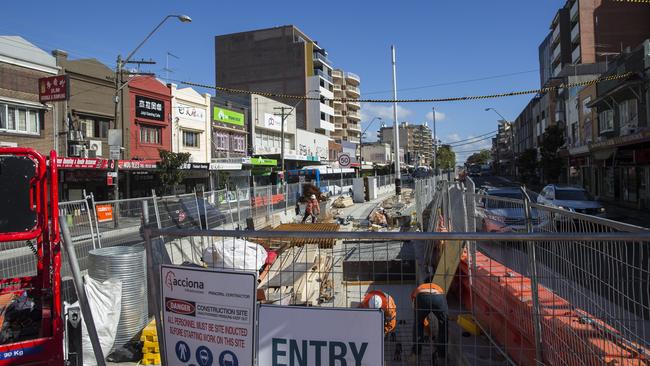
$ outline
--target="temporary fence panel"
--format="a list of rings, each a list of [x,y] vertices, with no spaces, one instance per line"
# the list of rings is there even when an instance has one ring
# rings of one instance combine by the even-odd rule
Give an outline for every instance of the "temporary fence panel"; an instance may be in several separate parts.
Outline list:
[[[144,197],[142,198],[135,198],[95,202],[94,209],[95,213],[93,218],[96,222],[99,230],[99,237],[101,240],[99,247],[126,246],[142,243],[142,236],[140,230],[143,220],[143,210],[147,210],[150,220],[155,217],[153,197]]]
[[[96,227],[94,219],[94,213],[90,208],[88,200],[84,199],[82,200],[63,202],[59,202],[59,214],[61,220],[66,220],[69,229],[81,271],[88,269],[87,259],[90,251],[97,248],[99,243],[99,235],[96,231]],[[71,275],[67,254],[62,246],[62,256],[61,276],[68,279]]]

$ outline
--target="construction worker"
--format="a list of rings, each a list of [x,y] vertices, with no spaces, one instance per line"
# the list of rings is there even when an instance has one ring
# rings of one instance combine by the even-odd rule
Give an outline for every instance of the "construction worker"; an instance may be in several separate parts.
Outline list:
[[[302,222],[304,224],[307,219],[307,218],[311,216],[312,223],[315,223],[317,215],[321,214],[320,213],[320,208],[319,203],[315,194],[312,194],[306,205],[305,214],[303,217]]]
[[[448,307],[444,290],[438,285],[429,281],[418,286],[412,293],[411,297],[414,309],[415,321],[413,331],[413,347],[411,353],[411,358],[416,360],[421,352],[422,345],[425,341],[425,332],[428,332],[433,341],[432,325],[437,319],[437,325],[438,332],[435,338],[435,353],[439,359],[444,359],[446,355],[448,328]]]
[[[358,307],[360,308],[381,309],[384,314],[384,333],[387,335],[395,330],[396,324],[396,306],[393,298],[389,295],[381,291],[375,290],[368,292]]]

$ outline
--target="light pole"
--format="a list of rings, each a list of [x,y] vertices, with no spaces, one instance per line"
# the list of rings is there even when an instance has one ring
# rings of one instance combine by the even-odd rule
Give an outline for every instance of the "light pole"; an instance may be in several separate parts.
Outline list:
[[[115,129],[121,128],[121,145],[124,145],[124,128],[122,114],[123,105],[121,102],[123,98],[123,89],[126,84],[123,84],[122,77],[122,73],[124,66],[131,60],[134,55],[169,18],[176,18],[183,23],[187,23],[191,22],[191,18],[186,15],[167,15],[138,45],[134,50],[129,53],[126,59],[122,60],[121,54],[117,56],[115,84]],[[114,181],[114,199],[119,200],[119,160],[114,165],[115,178]],[[114,212],[115,218],[115,226],[117,226],[119,211],[119,209]]]
[[[512,171],[512,175],[515,176],[516,165],[515,158],[515,144],[514,127],[513,123],[509,122],[502,114],[498,112],[495,108],[489,107],[490,108],[485,108],[485,111],[490,111],[490,110],[494,111],[497,115],[499,115],[506,125],[511,129],[510,134],[511,145],[512,153],[512,162],[511,160],[512,168],[511,166]],[[498,152],[498,140],[497,142],[497,154]]]
[[[433,156],[433,163],[434,175],[437,175],[437,145],[436,124],[436,116],[435,107],[432,107],[432,111],[433,115],[432,114],[433,126],[433,141],[434,145]]]
[[[394,149],[396,157],[395,162],[395,192],[398,199],[401,197],[401,179],[400,160],[400,156],[399,149],[400,151],[399,132],[399,123],[397,117],[397,94],[396,71],[396,62],[395,47],[391,45],[392,63],[392,73],[393,95],[393,117],[394,121],[393,125],[394,129]]]

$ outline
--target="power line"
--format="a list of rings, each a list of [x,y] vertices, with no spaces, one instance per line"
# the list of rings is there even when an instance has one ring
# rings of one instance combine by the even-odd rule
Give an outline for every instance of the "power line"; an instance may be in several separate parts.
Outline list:
[[[323,96],[315,97],[311,97],[303,95],[295,95],[256,91],[222,87],[179,80],[170,80],[181,84],[215,90],[228,93],[243,94],[255,94],[273,98],[294,99],[305,100],[338,101],[345,103],[352,101],[354,102],[373,103],[432,103],[463,101],[491,99],[530,94],[541,94],[562,89],[566,89],[576,87],[594,85],[601,82],[624,79],[634,74],[631,71],[623,74],[616,74],[598,78],[587,81],[568,83],[536,89],[525,90],[493,94],[468,96],[439,98],[417,99],[366,99],[344,98],[328,98]]]
[[[486,140],[491,139],[496,136],[495,135],[491,135],[481,139],[473,141],[463,143],[454,145],[450,147],[457,147],[462,146],[469,145],[480,142]]]
[[[440,144],[452,145],[457,143],[471,140],[488,135],[494,134],[499,130],[495,130],[487,133],[465,139],[455,141],[451,142],[442,143]]]
[[[398,91],[406,91],[423,89],[441,86],[455,85],[460,84],[495,79],[512,76],[524,74],[534,72],[538,72],[539,68],[530,70],[490,76],[478,78],[447,82],[440,83],[421,86],[398,89]],[[385,93],[392,92],[392,90],[383,90],[385,91],[364,92],[364,95],[381,94]]]

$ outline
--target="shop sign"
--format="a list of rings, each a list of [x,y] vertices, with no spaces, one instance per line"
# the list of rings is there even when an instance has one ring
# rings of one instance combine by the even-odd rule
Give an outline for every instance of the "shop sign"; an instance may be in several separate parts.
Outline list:
[[[119,160],[121,156],[121,146],[111,145],[109,147],[109,158],[112,160]]]
[[[58,76],[47,77],[39,79],[39,100],[41,103],[57,101],[63,101],[69,99],[69,84],[67,75],[56,75]]]
[[[253,157],[251,158],[244,158],[243,164],[244,163],[245,164],[259,166],[275,166],[277,165],[277,161],[276,159],[258,158]]]
[[[103,204],[101,205],[96,205],[95,210],[96,210],[97,218],[98,222],[103,222],[112,221],[113,219],[113,208],[112,204]]]
[[[214,121],[226,123],[240,126],[244,126],[244,114],[223,108],[217,107],[213,107],[213,119]]]
[[[221,365],[254,365],[255,308],[257,280],[256,273],[219,271],[215,270],[161,265],[161,301],[163,305],[162,324],[167,364],[172,366],[198,365],[202,366]]]
[[[241,170],[243,164],[239,163],[210,163],[209,168],[209,170]]]
[[[182,165],[180,169],[187,170],[208,170],[210,164],[208,163],[187,163]]]
[[[384,365],[384,351],[383,314],[381,310],[337,308],[259,305],[258,347],[259,349],[258,360],[259,365]]]
[[[108,160],[99,158],[57,158],[57,168],[62,169],[108,169],[109,165]]]
[[[120,160],[118,163],[120,169],[128,170],[129,169],[157,169],[157,160]]]
[[[176,108],[179,117],[182,118],[195,121],[204,122],[205,120],[205,108],[196,107],[180,103],[177,103]]]
[[[144,118],[161,121],[164,121],[165,119],[164,101],[150,98],[138,95],[135,95],[135,111],[136,117]]]
[[[264,115],[264,121],[263,125],[264,127],[272,130],[281,131],[282,118],[281,117],[274,114],[266,113]]]

